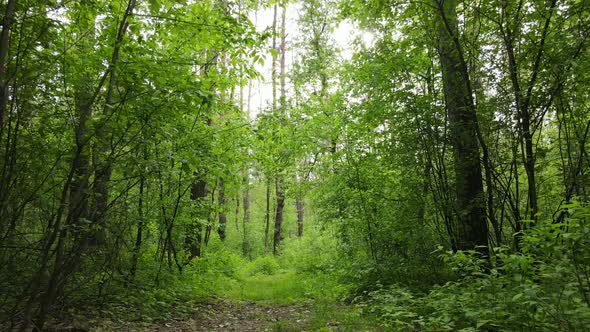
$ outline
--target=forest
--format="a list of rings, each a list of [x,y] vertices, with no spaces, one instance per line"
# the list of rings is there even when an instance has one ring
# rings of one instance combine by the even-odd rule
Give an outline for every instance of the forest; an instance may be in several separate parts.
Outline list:
[[[590,160],[586,147],[590,127],[590,0],[1,0],[0,37],[0,331],[588,331],[590,327]]]

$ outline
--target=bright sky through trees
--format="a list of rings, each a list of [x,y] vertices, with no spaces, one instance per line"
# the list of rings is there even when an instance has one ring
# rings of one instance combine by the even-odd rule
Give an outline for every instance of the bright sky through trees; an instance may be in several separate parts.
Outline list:
[[[362,31],[358,26],[350,20],[342,20],[338,25],[330,34],[335,44],[340,50],[339,54],[343,61],[350,60],[354,53],[355,45],[355,41],[360,38],[361,42],[367,47],[373,46],[374,41],[374,37],[372,33],[367,31]],[[251,103],[253,117],[270,104],[272,97],[272,85],[269,79],[270,77],[272,57],[269,53],[266,58],[264,65],[257,65],[257,70],[262,73],[263,79],[252,82],[252,100],[256,102]],[[299,26],[298,28],[301,10],[301,4],[296,2],[288,4],[287,15],[287,29],[288,51],[286,59],[288,68],[290,69],[294,60],[297,61],[297,50],[293,48],[293,44],[301,37]],[[257,28],[259,32],[267,31],[272,28],[273,14],[273,8],[266,8],[250,13],[250,19],[256,23]],[[292,87],[288,90],[291,95],[294,89]]]

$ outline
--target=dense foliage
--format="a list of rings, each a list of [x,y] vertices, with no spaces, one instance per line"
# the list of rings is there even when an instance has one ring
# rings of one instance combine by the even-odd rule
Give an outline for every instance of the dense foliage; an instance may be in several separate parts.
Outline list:
[[[589,159],[585,146],[590,131],[589,76],[590,7],[582,0],[435,0],[175,1],[161,0],[29,1],[5,0],[0,5],[2,16],[0,43],[0,329],[39,330],[68,315],[93,312],[80,319],[162,320],[193,311],[192,305],[216,297],[281,304],[345,302],[386,329],[416,331],[471,330],[578,331],[590,326]],[[336,34],[344,26],[352,27],[354,41],[345,46]]]
[[[507,247],[495,248],[496,253],[493,268],[488,267],[489,262],[477,256],[476,252],[446,253],[442,256],[448,264],[461,278],[436,287],[426,293],[418,294],[396,283],[370,292],[367,301],[362,304],[366,311],[378,312],[385,325],[400,330],[464,331],[477,330],[570,331],[584,331],[590,320],[590,309],[588,299],[589,272],[588,263],[590,256],[588,249],[588,206],[582,207],[577,202],[567,206],[571,214],[563,223],[541,222],[533,229],[525,231],[522,242],[522,252],[514,253]]]

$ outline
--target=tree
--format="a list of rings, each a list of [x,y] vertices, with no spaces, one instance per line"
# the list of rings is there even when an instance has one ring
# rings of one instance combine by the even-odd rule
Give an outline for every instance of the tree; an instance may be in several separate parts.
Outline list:
[[[455,178],[455,186],[457,201],[457,217],[459,221],[459,228],[456,241],[457,249],[462,250],[472,249],[478,246],[484,247],[483,252],[487,252],[488,240],[488,231],[485,210],[485,205],[478,138],[477,132],[478,128],[472,89],[466,61],[461,48],[456,9],[457,2],[453,0],[437,0],[433,3],[436,8],[436,24],[438,40],[437,47],[441,64],[445,101],[449,119],[449,138],[453,147]]]
[[[282,10],[281,18],[280,37],[281,42],[278,50],[280,58],[280,72],[279,76],[280,84],[280,105],[277,113],[281,123],[283,126],[287,116],[286,85],[286,70],[285,66],[286,48],[286,22],[287,2],[283,1],[281,4]],[[283,223],[283,212],[285,205],[284,168],[282,166],[278,171],[278,173],[275,181],[276,187],[276,210],[274,226],[273,249],[273,254],[278,255],[280,251],[280,243],[283,237],[282,231]],[[281,150],[279,153],[284,154]]]
[[[228,143],[219,135],[207,135],[218,131],[197,119],[214,118],[224,110],[207,105],[229,105],[211,93],[213,84],[227,91],[241,83],[246,75],[254,75],[252,64],[262,39],[246,16],[231,9],[223,10],[209,2],[193,3],[181,8],[167,1],[145,2],[131,0],[114,3],[106,1],[80,2],[30,2],[10,1],[1,6],[3,13],[0,56],[1,123],[0,128],[0,216],[0,265],[8,267],[0,272],[0,286],[10,290],[0,301],[0,316],[24,318],[19,328],[25,330],[33,323],[41,329],[57,303],[70,304],[73,291],[83,285],[85,290],[79,297],[100,293],[102,302],[114,289],[113,280],[123,280],[127,287],[134,287],[140,278],[159,280],[162,267],[181,270],[191,253],[182,250],[183,241],[189,233],[191,189],[198,194],[191,177],[206,165],[217,175],[231,172],[220,160],[227,157],[216,152],[208,156],[212,146]],[[212,63],[205,51],[217,49],[230,59],[222,72],[207,77],[202,70]],[[152,276],[142,258],[148,256],[159,266]],[[226,194],[234,185],[235,177],[223,176]],[[242,118],[228,117],[233,124],[243,125]]]

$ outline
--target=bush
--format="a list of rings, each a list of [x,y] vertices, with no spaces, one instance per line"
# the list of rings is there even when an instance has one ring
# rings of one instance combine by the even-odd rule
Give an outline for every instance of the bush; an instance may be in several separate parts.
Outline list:
[[[446,253],[443,258],[451,268],[464,275],[460,280],[436,287],[427,293],[417,294],[397,285],[382,288],[370,293],[360,306],[367,312],[371,312],[380,316],[383,324],[396,330],[419,331],[507,331],[511,330],[528,331],[585,331],[590,324],[589,278],[590,274],[590,208],[575,203],[567,206],[569,216],[560,224],[550,221],[540,222],[524,234],[521,252],[513,253],[507,248],[496,248],[493,267],[488,269],[487,262],[478,257],[475,252]]]
[[[268,256],[262,256],[264,257],[259,257],[249,263],[247,267],[244,269],[245,275],[252,276],[257,274],[272,275],[276,274],[280,270],[280,266],[274,257]]]
[[[339,267],[338,261],[340,257],[338,251],[338,240],[328,232],[322,232],[309,226],[305,237],[295,239],[286,243],[280,258],[284,266],[288,266],[301,273],[305,273],[332,272]]]

